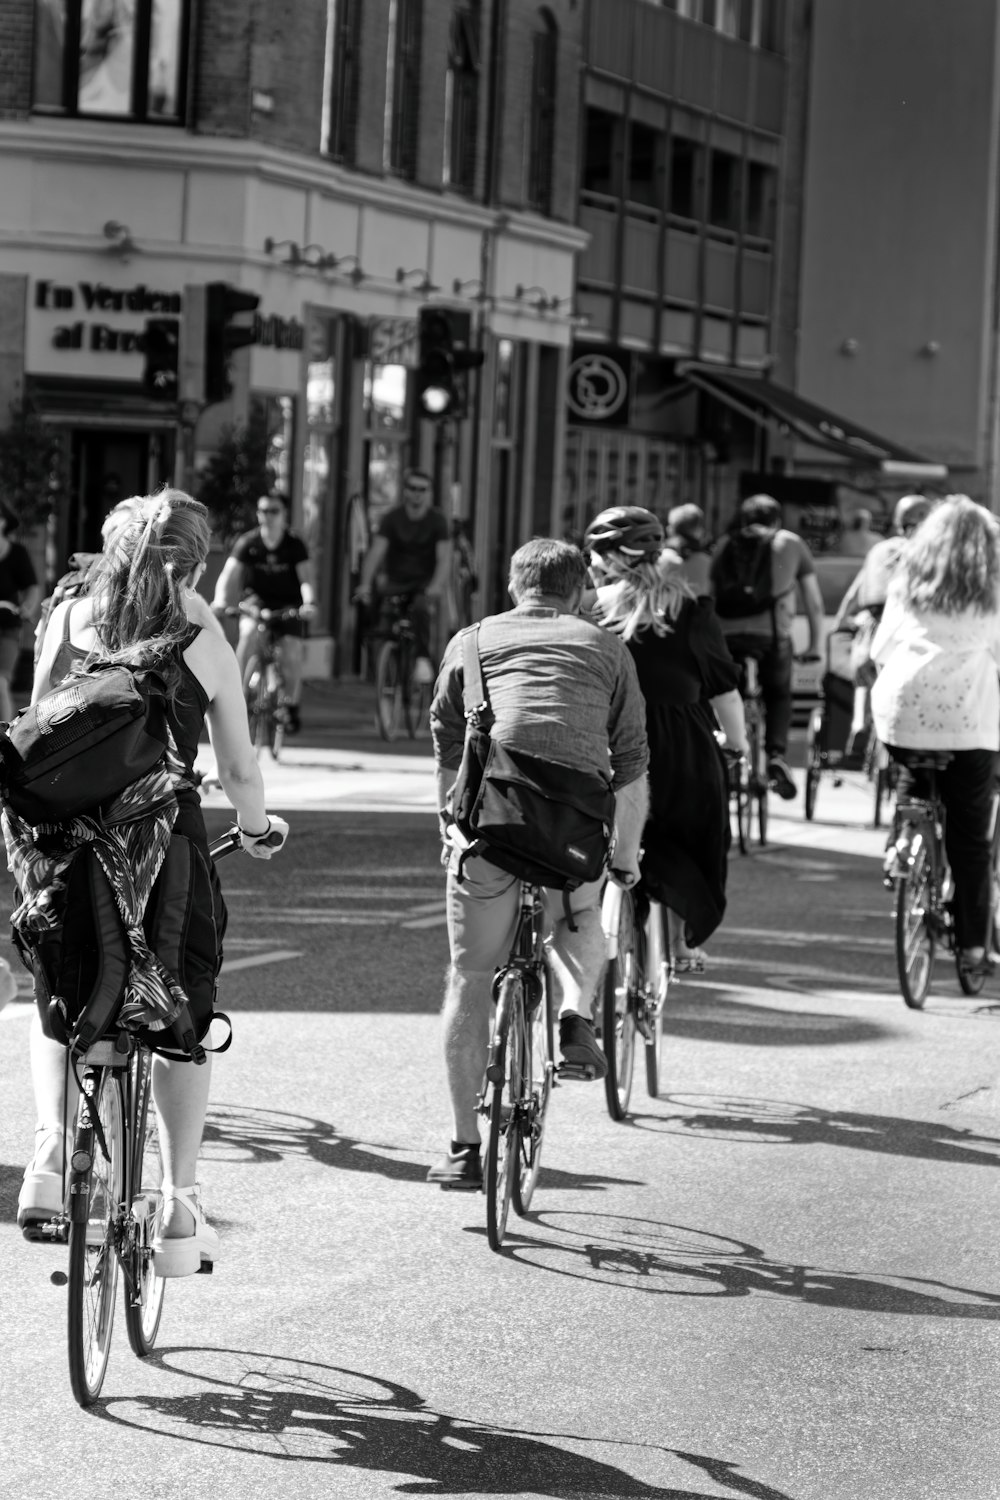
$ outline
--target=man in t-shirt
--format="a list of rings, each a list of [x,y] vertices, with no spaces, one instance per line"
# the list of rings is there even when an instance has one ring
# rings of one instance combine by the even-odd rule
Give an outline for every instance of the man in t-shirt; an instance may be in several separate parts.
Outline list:
[[[712,593],[718,596],[726,548],[757,538],[770,543],[770,606],[751,615],[719,618],[732,656],[740,662],[751,656],[757,658],[764,711],[768,785],[784,799],[794,798],[797,791],[785,758],[792,708],[792,626],[796,610],[796,588],[800,589],[808,620],[809,638],[806,657],[816,657],[822,641],[823,601],[810,550],[798,535],[781,527],[781,508],[773,497],[761,494],[743,500],[734,532],[722,541],[711,562]]]
[[[315,590],[308,550],[304,542],[288,527],[287,503],[282,495],[272,492],[258,499],[256,511],[258,526],[238,538],[217,582],[213,608],[219,615],[245,599],[262,609],[277,610],[299,608],[302,623],[315,614]],[[299,704],[304,650],[304,624],[295,622],[280,627],[276,649],[284,677],[284,697],[288,715],[288,731],[295,734],[300,728]],[[246,669],[258,626],[255,616],[241,612],[237,658],[242,673]]]
[[[402,595],[407,599],[406,607],[416,640],[417,658],[414,675],[418,681],[432,682],[436,674],[430,658],[431,602],[441,600],[449,581],[451,550],[448,523],[440,510],[434,508],[430,476],[412,468],[404,474],[402,503],[386,512],[363,562],[356,600],[364,605]],[[384,627],[391,612],[382,607],[380,625]]]

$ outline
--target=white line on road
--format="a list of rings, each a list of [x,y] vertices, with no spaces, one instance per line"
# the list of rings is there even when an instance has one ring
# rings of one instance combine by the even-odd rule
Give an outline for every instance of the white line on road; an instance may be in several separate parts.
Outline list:
[[[276,950],[269,952],[256,954],[231,960],[224,961],[221,972],[224,975],[236,971],[298,958],[303,956],[302,950]]]

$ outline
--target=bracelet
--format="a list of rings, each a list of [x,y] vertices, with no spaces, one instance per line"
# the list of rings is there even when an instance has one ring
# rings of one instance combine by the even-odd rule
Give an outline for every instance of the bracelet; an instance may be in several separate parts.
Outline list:
[[[254,840],[258,840],[267,836],[271,830],[271,820],[268,818],[267,828],[261,834],[254,834],[243,828],[237,819],[237,828],[241,835],[248,837]]]

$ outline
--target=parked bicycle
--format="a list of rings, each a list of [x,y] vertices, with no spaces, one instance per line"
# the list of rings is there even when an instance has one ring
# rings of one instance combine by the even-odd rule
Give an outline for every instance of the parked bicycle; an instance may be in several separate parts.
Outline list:
[[[401,594],[386,597],[382,603],[388,617],[388,632],[378,645],[375,662],[376,722],[382,738],[389,742],[396,740],[405,732],[411,739],[428,731],[433,682],[419,680],[417,665],[418,657],[416,635],[408,613],[409,595]]]
[[[998,894],[1000,890],[1000,799],[994,793],[992,819],[992,850],[993,892],[988,930],[984,937],[987,960],[973,968],[962,964],[956,942],[950,903],[953,883],[945,851],[946,812],[937,784],[937,775],[952,758],[949,752],[912,755],[910,766],[928,772],[929,788],[927,797],[908,796],[897,803],[890,842],[897,873],[887,870],[885,884],[894,891],[895,947],[898,977],[903,1000],[911,1009],[922,1009],[931,989],[936,951],[939,945],[954,954],[959,983],[964,995],[973,996],[981,993],[989,967],[989,954],[997,947]]]
[[[670,980],[669,940],[662,905],[646,900],[609,879],[602,899],[602,924],[606,940],[606,965],[601,997],[601,1039],[608,1066],[605,1078],[606,1103],[612,1119],[621,1121],[627,1115],[631,1096],[637,1036],[643,1043],[648,1097],[658,1097],[662,1049],[662,1017]]]
[[[238,612],[251,615],[257,622],[256,638],[247,661],[243,676],[244,693],[246,697],[251,741],[259,757],[264,748],[268,748],[273,759],[279,758],[290,719],[286,694],[284,670],[279,644],[282,637],[291,628],[300,629],[302,624],[301,608],[265,609],[247,600],[238,605]]]
[[[53,1282],[68,1284],[68,1351],[70,1383],[76,1400],[83,1408],[92,1405],[100,1395],[110,1354],[119,1275],[124,1283],[126,1329],[133,1352],[142,1359],[154,1348],[162,1313],[165,1281],[156,1274],[153,1249],[163,1215],[162,1168],[155,1108],[150,1101],[151,1052],[132,1032],[115,1028],[88,1049],[81,1061],[80,1098],[68,1169],[66,1208],[50,1221],[34,1226],[31,1237],[69,1245],[67,1273],[54,1273]],[[242,846],[239,830],[234,827],[212,844],[210,852],[215,861]],[[284,841],[285,832],[276,828],[267,842],[277,847]],[[212,1262],[203,1262],[201,1270],[211,1272]]]

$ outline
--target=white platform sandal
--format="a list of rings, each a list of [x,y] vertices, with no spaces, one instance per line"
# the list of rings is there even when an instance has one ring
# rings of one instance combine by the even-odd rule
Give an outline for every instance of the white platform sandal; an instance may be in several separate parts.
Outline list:
[[[64,1207],[64,1176],[62,1171],[39,1171],[34,1169],[34,1162],[47,1153],[45,1149],[54,1138],[64,1142],[65,1133],[61,1126],[40,1126],[35,1129],[35,1153],[31,1164],[25,1171],[18,1198],[17,1224],[27,1238],[44,1238],[33,1231],[62,1212]]]
[[[172,1200],[181,1203],[195,1219],[195,1229],[192,1235],[176,1238],[165,1238],[161,1232],[153,1241],[153,1267],[155,1275],[167,1278],[183,1277],[202,1271],[211,1272],[220,1250],[220,1239],[216,1230],[207,1222],[200,1200],[200,1190],[198,1185],[182,1188],[164,1182],[161,1189],[164,1205]]]

